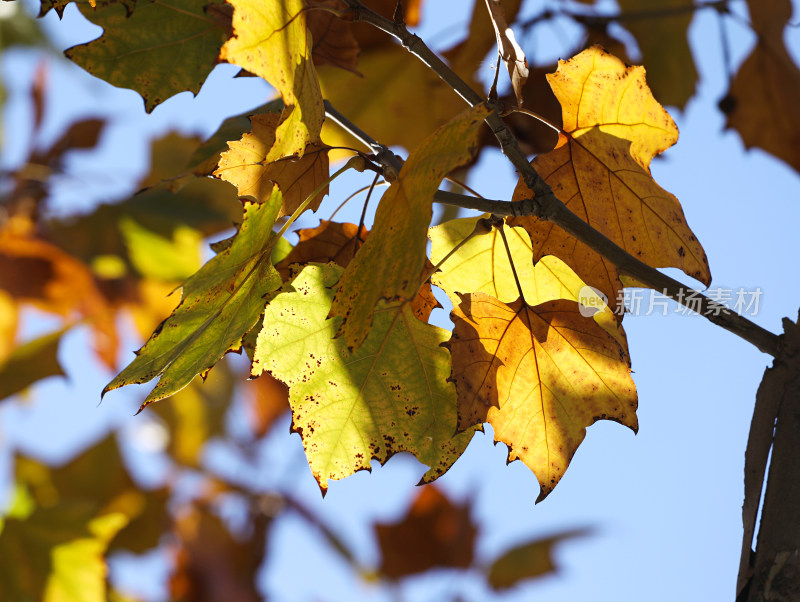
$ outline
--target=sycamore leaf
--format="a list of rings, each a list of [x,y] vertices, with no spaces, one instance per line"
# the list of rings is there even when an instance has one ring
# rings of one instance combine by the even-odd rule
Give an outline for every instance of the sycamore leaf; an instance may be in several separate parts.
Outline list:
[[[263,2],[256,0],[231,0],[234,7],[233,26],[235,35],[222,48],[219,58],[244,68],[251,73],[262,77],[278,90],[285,105],[282,121],[276,131],[276,141],[266,156],[267,161],[294,155],[302,156],[308,144],[318,142],[324,116],[324,109],[318,80],[311,58],[311,36],[306,27],[306,14],[302,0],[286,0]]]
[[[627,19],[621,23],[634,36],[641,52],[641,62],[646,67],[649,87],[662,104],[674,105],[682,109],[693,95],[698,76],[687,36],[694,13],[689,11],[669,14],[672,9],[683,8],[687,5],[683,0],[619,0],[619,7],[622,13],[665,12],[660,17],[649,19]]]
[[[280,192],[275,188],[272,198],[263,204],[245,203],[243,222],[231,246],[214,257],[184,284],[181,303],[169,318],[159,326],[131,364],[106,386],[103,393],[128,384],[141,383],[160,377],[159,381],[141,407],[173,394],[189,384],[196,375],[205,374],[226,352],[240,350],[242,338],[256,323],[263,309],[265,296],[278,288],[282,282],[269,259],[276,240],[272,230],[281,202]]]
[[[114,550],[125,549],[139,554],[156,547],[168,521],[167,504],[170,492],[165,488],[153,491],[144,491],[133,482],[126,469],[114,436],[110,435],[63,465],[53,468],[26,456],[17,456],[14,461],[16,481],[27,488],[36,504],[41,507],[60,508],[70,504],[89,504],[93,515],[101,516],[113,513],[124,514],[127,523],[112,540],[109,548]]]
[[[51,508],[39,508],[24,520],[9,519],[4,522],[0,536],[0,600],[35,600],[43,602],[101,602],[105,600],[107,569],[104,557],[109,541],[126,524],[126,517],[118,512],[95,516],[91,504],[74,503]]]
[[[521,459],[536,475],[542,489],[538,501],[543,500],[557,485],[584,436],[586,428],[599,419],[614,420],[636,431],[638,427],[636,415],[637,399],[626,354],[620,345],[593,321],[581,316],[576,303],[564,300],[550,301],[533,307],[520,300],[507,305],[482,293],[460,295],[461,301],[451,314],[454,324],[453,336],[448,345],[452,353],[453,376],[458,392],[459,427],[463,428],[489,421],[494,430],[495,439],[509,446],[509,461]]]
[[[533,164],[568,208],[634,256],[654,267],[677,267],[708,286],[710,275],[706,254],[687,224],[678,200],[659,186],[650,176],[650,159],[675,143],[678,133],[673,121],[651,95],[644,81],[644,68],[627,66],[598,47],[593,47],[566,61],[560,61],[558,71],[548,78],[563,108],[564,131],[556,149],[535,159]],[[603,292],[614,306],[618,305],[621,286],[615,267],[589,248],[550,223],[530,217],[510,219],[511,224],[524,227],[532,238],[535,260],[549,253],[563,259],[588,284]],[[514,201],[529,197],[532,193],[521,179],[514,193]]]
[[[462,453],[472,436],[472,430],[455,436],[456,422],[455,389],[447,380],[450,368],[448,352],[439,345],[447,339],[447,331],[419,321],[408,305],[380,302],[375,309],[374,324],[369,336],[355,352],[349,352],[343,339],[335,337],[341,318],[328,318],[333,292],[331,288],[340,277],[341,269],[331,263],[323,266],[312,264],[304,269],[267,305],[252,367],[253,376],[268,372],[289,386],[294,430],[301,435],[312,472],[324,493],[329,479],[341,479],[359,470],[369,469],[371,458],[384,463],[395,453],[409,451],[430,468],[423,478],[423,482],[430,482],[445,472]]]
[[[267,158],[276,140],[276,129],[279,125],[280,117],[276,112],[251,116],[252,131],[243,135],[241,140],[228,142],[229,150],[222,153],[214,175],[236,186],[240,196],[250,197],[262,203],[271,197],[274,183],[282,190],[283,202],[279,216],[290,215],[318,188],[329,179],[328,146],[316,142],[307,145],[301,157],[285,156],[272,161]],[[315,212],[329,190],[327,184],[311,202],[310,207]]]
[[[391,579],[397,579],[439,568],[468,568],[472,562],[477,529],[470,516],[469,504],[456,505],[432,484],[422,488],[402,519],[393,523],[377,523],[375,529],[382,557],[380,573]]]
[[[531,306],[558,299],[565,299],[590,304],[585,284],[568,265],[556,257],[549,255],[542,258],[534,265],[531,239],[523,228],[504,225],[504,231],[513,263],[513,272],[508,252],[497,228],[473,236],[448,257],[431,280],[453,298],[454,293],[485,293],[505,303],[516,301],[520,297],[514,274],[515,270],[520,282],[526,303]],[[479,218],[463,218],[446,222],[429,230],[429,236],[432,242],[431,258],[437,265],[460,243],[474,231]],[[611,310],[599,296],[589,306],[599,308],[593,317],[598,324],[618,341],[627,352],[627,341],[624,331]]]
[[[755,2],[751,0],[748,5],[753,28],[758,35],[757,42],[750,55],[741,66],[726,97],[719,105],[728,113],[727,126],[738,131],[746,147],[759,147],[784,161],[800,173],[800,118],[798,118],[797,103],[800,96],[800,70],[791,57],[785,45],[783,32],[792,15],[792,5],[790,0],[774,0],[770,2]]]
[[[398,177],[383,196],[376,213],[372,233],[347,269],[339,282],[331,310],[331,315],[344,317],[342,332],[349,347],[356,347],[363,341],[369,331],[372,313],[379,299],[413,299],[420,285],[420,276],[426,261],[426,229],[431,220],[433,197],[444,176],[471,158],[474,134],[489,112],[485,105],[478,105],[462,113],[435,132],[409,156]]]
[[[170,457],[181,465],[200,468],[201,455],[205,445],[211,438],[223,435],[225,431],[225,415],[230,405],[234,390],[236,376],[225,361],[216,365],[215,369],[205,380],[195,379],[187,386],[173,396],[167,403],[155,404],[154,410],[166,423],[169,434],[169,442],[166,450]]]
[[[52,376],[65,375],[57,357],[58,348],[64,329],[38,338],[17,347],[5,360],[0,360],[0,400],[22,391],[40,380]]]
[[[307,24],[313,40],[312,58],[315,65],[330,64],[357,74],[357,61],[360,50],[358,43],[353,34],[349,23],[328,10],[319,10],[320,6],[342,12],[348,7],[342,0],[305,0],[310,9],[307,14]]]
[[[193,508],[178,519],[175,526],[179,546],[176,551],[175,570],[169,581],[169,599],[178,602],[195,602],[217,600],[227,600],[241,602],[260,602],[263,598],[256,589],[256,576],[263,559],[269,519],[267,513],[259,512],[253,521],[252,530],[247,538],[234,538],[221,519],[212,514],[205,508]]]
[[[495,32],[499,54],[506,65],[518,105],[522,105],[523,101],[522,90],[527,80],[528,74],[528,67],[524,52],[516,41],[513,31],[507,24],[503,6],[499,0],[485,0]]]
[[[323,263],[333,262],[345,269],[357,252],[365,242],[368,232],[363,226],[359,229],[356,224],[322,221],[316,228],[302,229],[297,232],[299,239],[298,243],[291,251],[276,267],[285,280],[288,276],[291,264]]]
[[[505,590],[515,586],[522,581],[558,572],[558,567],[552,555],[553,547],[564,541],[578,537],[584,537],[590,532],[585,529],[558,533],[549,537],[535,539],[527,543],[516,546],[503,554],[493,562],[487,569],[487,581],[494,590]]]
[[[199,2],[195,0],[161,0],[157,2],[136,2],[135,7],[107,0],[100,0],[95,9],[83,3],[78,3],[81,12],[89,20],[104,29],[103,36],[97,40],[67,49],[66,55],[89,72],[115,86],[134,89],[143,96],[147,113],[173,95],[187,90],[196,94],[213,68],[220,48],[228,37],[227,28],[207,11],[206,4],[213,6],[214,0]]]

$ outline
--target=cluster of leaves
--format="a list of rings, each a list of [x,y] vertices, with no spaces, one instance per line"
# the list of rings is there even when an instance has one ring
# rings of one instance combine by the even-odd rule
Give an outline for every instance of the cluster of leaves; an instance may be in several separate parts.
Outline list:
[[[623,286],[635,286],[596,252],[546,221],[532,217],[451,219],[430,229],[434,196],[444,178],[463,173],[493,137],[482,121],[498,106],[537,113],[537,120],[514,113],[507,120],[540,173],[570,210],[631,254],[654,267],[676,267],[707,285],[711,279],[704,251],[687,224],[678,200],[652,180],[649,163],[677,141],[676,125],[653,96],[681,108],[693,94],[695,72],[685,35],[693,14],[674,2],[620,1],[621,15],[602,17],[590,12],[549,11],[520,23],[521,0],[476,3],[467,38],[443,53],[453,72],[483,92],[481,64],[497,45],[512,77],[513,92],[492,104],[467,107],[449,85],[384,33],[359,21],[344,0],[300,0],[223,2],[76,0],[83,17],[103,28],[102,37],[66,51],[70,59],[102,80],[140,92],[148,112],[180,91],[197,92],[218,61],[228,62],[272,84],[279,98],[243,116],[229,118],[206,142],[170,135],[153,144],[153,169],[133,197],[72,219],[47,217],[48,184],[64,171],[64,157],[95,146],[105,124],[96,118],[76,123],[56,142],[42,147],[36,140],[45,109],[46,74],[42,71],[31,94],[36,122],[26,163],[6,176],[0,226],[0,399],[14,395],[42,378],[63,373],[56,356],[61,336],[78,323],[91,327],[98,359],[116,369],[119,316],[130,316],[147,342],[105,390],[159,379],[141,407],[173,395],[174,400],[154,406],[173,431],[169,452],[179,465],[197,469],[204,442],[222,432],[224,410],[235,391],[246,389],[255,434],[260,437],[288,406],[319,487],[408,451],[429,467],[421,482],[434,481],[460,457],[475,431],[491,423],[495,438],[537,475],[543,500],[558,483],[591,424],[603,418],[637,429],[637,401],[618,298]],[[53,470],[24,457],[17,460],[17,493],[0,535],[0,556],[26,549],[38,573],[7,580],[11,598],[57,598],[82,566],[99,591],[104,590],[102,557],[115,549],[142,551],[155,545],[166,530],[180,543],[172,585],[175,599],[191,599],[202,577],[220,570],[219,583],[232,583],[243,569],[251,581],[263,553],[265,514],[247,540],[235,541],[209,508],[224,492],[245,497],[251,509],[261,505],[253,493],[209,476],[210,487],[179,517],[166,511],[167,489],[143,495],[125,475],[119,482],[74,484],[90,471],[126,475],[113,441],[108,440],[65,467]],[[789,0],[748,4],[756,44],[720,106],[748,146],[759,146],[799,169],[795,104],[800,78],[780,36],[791,14]],[[470,567],[474,530],[466,512],[424,488],[402,530],[447,535],[411,568],[398,530],[378,528],[384,559],[381,575],[392,579],[440,565]],[[371,227],[331,221],[301,231],[294,247],[283,236],[302,213],[319,209],[329,187],[331,162],[356,156],[347,166],[381,173],[388,184]],[[586,37],[572,58],[552,67],[525,63],[525,34],[558,15],[586,26]],[[400,171],[389,173],[375,155],[356,151],[354,134],[325,118],[324,99],[382,143],[411,150]],[[498,560],[485,574],[497,589],[542,572],[530,558],[548,558],[548,542]],[[61,329],[18,345],[20,309],[27,305],[63,317]],[[625,48],[606,28],[611,23],[623,24],[636,39],[649,75],[593,44],[600,43],[627,59]],[[452,332],[433,325],[437,288],[452,301]],[[227,352],[245,350],[251,362],[250,383],[220,361]],[[200,267],[200,242],[225,231],[238,222],[236,234],[213,245],[215,257]],[[589,285],[610,303],[590,318],[578,300]],[[394,20],[413,26],[419,20],[420,2],[407,2]],[[220,566],[203,554],[210,546],[231,550],[225,557],[249,559]],[[737,18],[723,1],[697,7],[714,9],[725,23]],[[395,0],[364,2],[379,14],[393,15]],[[64,11],[70,1],[42,0],[42,13]],[[257,599],[256,593],[227,589],[220,598]],[[512,200],[524,200],[533,194],[520,179]],[[503,20],[523,31],[518,45]],[[182,61],[164,60],[164,48]],[[52,566],[41,562],[54,549]]]

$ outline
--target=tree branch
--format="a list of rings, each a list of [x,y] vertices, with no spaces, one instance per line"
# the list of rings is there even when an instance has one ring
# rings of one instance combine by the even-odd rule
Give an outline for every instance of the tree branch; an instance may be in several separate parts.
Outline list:
[[[621,274],[629,275],[648,287],[661,292],[682,305],[688,305],[687,291],[691,291],[692,303],[699,298],[701,314],[715,324],[733,333],[752,344],[760,350],[773,356],[778,356],[781,341],[780,337],[739,315],[728,308],[689,288],[632,256],[608,238],[575,215],[554,194],[551,188],[538,173],[521,150],[514,135],[495,109],[485,120],[500,143],[501,149],[520,174],[527,187],[534,192],[534,197],[515,202],[481,199],[439,191],[435,195],[434,201],[506,216],[534,216],[554,223],[613,263]],[[404,23],[392,21],[372,11],[357,0],[344,0],[352,12],[355,21],[368,23],[398,39],[405,48],[420,59],[472,107],[486,101],[465,82],[417,36],[408,31]],[[365,134],[356,127],[353,134],[360,138]]]

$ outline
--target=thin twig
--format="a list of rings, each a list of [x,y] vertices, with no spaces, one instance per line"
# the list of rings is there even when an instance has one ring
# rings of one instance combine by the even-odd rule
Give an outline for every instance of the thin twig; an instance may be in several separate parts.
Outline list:
[[[621,274],[627,274],[650,288],[660,291],[682,305],[687,305],[687,292],[691,289],[635,258],[569,210],[554,194],[551,188],[528,161],[511,130],[495,109],[485,120],[497,138],[503,152],[518,171],[526,185],[533,193],[533,197],[514,202],[483,200],[437,191],[434,201],[507,216],[534,216],[554,223],[613,263]],[[385,18],[366,7],[358,0],[344,0],[351,10],[354,21],[368,23],[398,39],[405,48],[421,60],[471,106],[483,103],[484,99],[465,82],[415,35],[408,31],[406,27]],[[700,313],[712,322],[746,340],[765,353],[777,356],[781,343],[780,337],[693,290],[692,300],[700,299]],[[719,2],[701,6],[713,6]]]

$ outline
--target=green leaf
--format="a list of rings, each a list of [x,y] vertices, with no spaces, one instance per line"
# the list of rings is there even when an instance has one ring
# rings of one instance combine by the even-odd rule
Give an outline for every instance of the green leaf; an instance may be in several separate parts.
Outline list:
[[[70,48],[64,53],[76,63],[94,75],[118,87],[130,88],[140,93],[144,99],[147,112],[173,95],[187,90],[196,94],[215,65],[219,51],[229,34],[222,11],[223,3],[188,0],[160,0],[156,2],[137,2],[133,9],[120,2],[99,0],[95,9],[84,3],[78,3],[80,10],[87,19],[104,29],[104,36],[91,42]]]
[[[327,319],[333,294],[331,289],[343,271],[338,266],[309,264],[266,306],[264,326],[258,337],[252,373],[255,377],[265,370],[288,385],[293,415],[293,429],[301,435],[312,472],[324,493],[329,479],[341,479],[359,470],[368,469],[373,458],[384,464],[396,452],[409,451],[430,468],[423,477],[423,482],[430,482],[445,472],[462,453],[474,433],[474,428],[456,436],[456,399],[453,384],[447,381],[450,373],[450,353],[439,345],[448,339],[449,332],[418,320],[408,303],[397,304],[379,303],[375,311],[373,328],[366,340],[355,352],[350,352],[342,338],[335,338],[341,318]]]
[[[200,247],[202,240],[201,233],[180,223],[176,225],[173,236],[168,238],[143,227],[130,217],[122,217],[119,222],[119,228],[124,238],[130,260],[137,272],[144,276],[164,281],[184,280],[197,270],[200,264]]]
[[[111,539],[128,521],[123,513],[110,513],[96,518],[91,504],[74,503],[55,507],[38,509],[25,520],[6,519],[0,538],[0,599],[19,602],[103,602],[105,598],[107,568],[103,556]]]
[[[63,369],[58,361],[57,354],[61,338],[66,330],[59,331],[40,337],[18,347],[0,366],[0,400],[22,391],[34,383],[47,377],[64,375]]]
[[[409,156],[397,179],[384,194],[377,210],[372,232],[344,273],[338,285],[331,314],[343,317],[342,334],[351,348],[359,346],[369,331],[373,311],[379,299],[412,299],[420,288],[420,278],[426,259],[426,231],[432,217],[433,197],[443,178],[454,169],[467,162],[471,158],[479,126],[490,111],[483,105],[478,105],[461,113],[436,131]]]
[[[586,529],[562,532],[546,538],[535,539],[527,543],[512,548],[495,560],[487,569],[487,579],[490,586],[496,590],[504,590],[512,587],[525,580],[543,576],[557,571],[557,566],[552,557],[552,547],[565,540],[588,535],[590,531]]]
[[[231,245],[213,258],[184,283],[181,304],[157,329],[131,364],[106,386],[103,393],[128,384],[143,383],[160,376],[159,382],[147,397],[142,407],[154,401],[170,396],[189,384],[196,375],[206,373],[226,352],[240,350],[242,338],[256,323],[263,310],[266,296],[280,287],[281,279],[269,259],[277,240],[271,230],[282,202],[280,193],[277,187],[268,202],[262,204],[244,203],[244,221]]]

